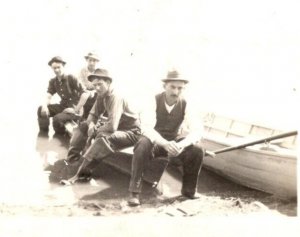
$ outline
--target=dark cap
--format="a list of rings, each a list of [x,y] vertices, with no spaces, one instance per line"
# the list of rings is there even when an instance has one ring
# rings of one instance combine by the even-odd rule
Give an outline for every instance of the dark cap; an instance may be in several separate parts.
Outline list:
[[[64,65],[67,63],[59,56],[56,56],[52,58],[48,63],[49,67],[50,65],[51,67],[52,63],[56,62],[61,63]]]

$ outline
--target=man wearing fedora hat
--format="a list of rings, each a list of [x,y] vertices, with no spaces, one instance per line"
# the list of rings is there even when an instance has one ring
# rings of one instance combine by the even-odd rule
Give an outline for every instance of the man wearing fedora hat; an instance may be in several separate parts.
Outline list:
[[[76,174],[68,180],[62,180],[61,184],[70,184],[76,182],[80,177],[84,170],[88,170],[86,166],[92,167],[94,163],[114,153],[114,150],[134,145],[140,134],[140,122],[138,113],[134,112],[125,99],[116,93],[111,84],[112,80],[107,71],[103,69],[96,69],[94,73],[88,76],[88,80],[92,83],[98,95],[95,103],[86,121],[79,124],[78,128],[75,129],[71,139],[66,162],[71,164],[83,157],[83,161]],[[81,154],[86,146],[87,142],[90,138],[94,138],[94,141],[81,156]]]
[[[181,94],[189,81],[181,76],[175,69],[168,73],[166,78],[162,80],[164,84],[164,92],[157,94],[150,104],[147,104],[147,108],[141,116],[141,122],[142,134],[135,146],[132,164],[131,178],[129,187],[130,197],[128,201],[128,205],[135,206],[140,205],[139,195],[142,187],[142,179],[145,167],[145,164],[156,157],[161,156],[167,157],[169,162],[179,164],[183,166],[183,170],[182,187],[181,191],[182,195],[193,200],[198,197],[196,191],[198,178],[202,165],[204,154],[204,150],[196,143],[200,140],[202,133],[202,128],[200,121],[194,123],[191,119],[191,110],[188,104]]]
[[[44,104],[38,108],[38,120],[39,126],[41,131],[48,131],[50,122],[48,118],[53,117],[53,127],[56,133],[65,133],[65,123],[78,118],[77,115],[83,106],[88,96],[81,84],[73,75],[66,75],[64,72],[64,67],[66,63],[61,57],[57,56],[51,59],[48,64],[53,70],[56,76],[49,81],[47,93],[46,100]],[[51,99],[54,94],[58,94],[61,99],[60,104],[51,104]]]
[[[88,52],[84,57],[88,65],[80,70],[78,78],[79,80],[87,91],[89,92],[89,96],[87,100],[84,105],[84,112],[83,117],[85,120],[88,116],[89,112],[94,104],[96,100],[97,96],[96,92],[92,83],[88,80],[88,76],[94,73],[96,69],[97,64],[100,60],[99,57],[96,52]]]
[[[94,73],[96,69],[97,64],[100,60],[98,56],[95,52],[88,52],[84,57],[88,65],[80,70],[78,78],[79,80],[86,89],[90,90],[94,90],[94,88],[92,84],[88,79],[88,76]]]

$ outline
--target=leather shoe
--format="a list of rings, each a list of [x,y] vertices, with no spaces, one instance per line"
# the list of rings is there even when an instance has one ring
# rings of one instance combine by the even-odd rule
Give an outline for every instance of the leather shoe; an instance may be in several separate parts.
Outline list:
[[[131,192],[130,197],[128,201],[128,205],[131,206],[138,206],[140,205],[139,194],[137,193],[132,193]]]
[[[189,193],[182,193],[183,196],[189,199],[194,199],[192,200],[199,199],[200,198],[200,194],[196,193],[193,194]]]

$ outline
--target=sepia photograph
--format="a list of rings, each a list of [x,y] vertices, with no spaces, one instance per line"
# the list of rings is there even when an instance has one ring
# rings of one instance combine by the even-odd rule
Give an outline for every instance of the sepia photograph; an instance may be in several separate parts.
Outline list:
[[[0,236],[185,236],[299,236],[300,228],[298,216],[298,150],[300,62],[300,2],[293,0],[184,0],[59,0],[3,1],[0,11],[1,26],[0,63],[3,75],[0,86],[1,129],[0,188]]]

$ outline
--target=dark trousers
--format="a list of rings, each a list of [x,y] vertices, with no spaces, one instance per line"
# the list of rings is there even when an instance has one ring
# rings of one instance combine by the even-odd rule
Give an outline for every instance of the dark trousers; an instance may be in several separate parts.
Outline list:
[[[87,119],[88,116],[90,111],[94,104],[97,98],[97,93],[95,93],[93,97],[89,97],[88,99],[84,105],[84,112],[82,118],[83,120]]]
[[[96,134],[94,141],[83,155],[84,158],[90,161],[102,159],[113,153],[114,150],[132,146],[137,142],[140,132],[139,128],[134,128],[130,130],[119,130],[113,133],[106,133],[100,132]],[[88,126],[86,122],[81,122],[78,127],[74,130],[73,135],[70,141],[70,147],[68,151],[68,155],[67,160],[70,161],[80,159],[81,153],[84,149],[87,143],[88,137]],[[106,144],[109,144],[111,149],[107,149]],[[107,143],[102,143],[104,138]]]
[[[49,104],[48,107],[49,112],[49,116],[43,116],[41,113],[42,106],[39,107],[37,113],[38,117],[38,121],[40,130],[44,131],[48,131],[50,122],[49,118],[53,116],[53,129],[54,129],[56,133],[63,133],[65,132],[65,128],[64,126],[66,122],[77,119],[75,115],[74,114],[64,113],[63,110],[67,107],[65,107],[60,104]]]
[[[183,150],[177,157],[173,157],[169,158],[169,162],[178,164],[183,166],[183,170],[182,185],[181,193],[185,195],[194,195],[196,191],[198,182],[198,178],[200,173],[203,161],[204,153],[203,149],[197,145],[190,145]],[[142,188],[142,179],[147,163],[156,157],[161,156],[167,156],[167,152],[161,147],[152,143],[147,137],[141,136],[136,144],[134,148],[134,153],[132,161],[132,165],[131,178],[129,188],[130,192],[140,193]]]

